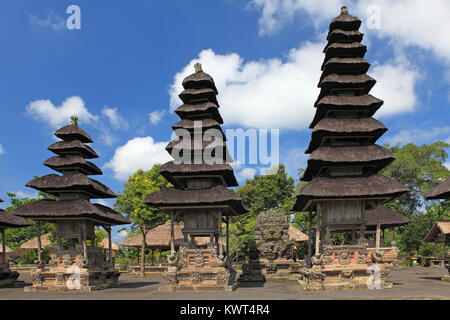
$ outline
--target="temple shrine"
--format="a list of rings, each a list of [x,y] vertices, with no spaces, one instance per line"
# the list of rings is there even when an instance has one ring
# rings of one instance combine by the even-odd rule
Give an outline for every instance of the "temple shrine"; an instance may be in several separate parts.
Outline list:
[[[376,81],[366,74],[370,65],[364,58],[366,46],[362,45],[363,34],[359,30],[361,23],[359,19],[349,14],[346,7],[342,7],[340,15],[331,22],[327,38],[328,42],[324,50],[325,58],[319,83],[320,93],[315,105],[316,111],[311,125],[312,137],[306,153],[310,155],[305,172],[300,179],[309,183],[298,191],[292,211],[316,212],[315,254],[312,258],[312,267],[303,269],[299,285],[303,290],[326,289],[367,288],[369,281],[373,278],[368,263],[371,259],[375,264],[372,270],[378,271],[377,286],[381,288],[392,286],[384,280],[389,271],[383,265],[379,246],[380,240],[380,228],[377,228],[376,239],[377,246],[374,255],[368,256],[368,242],[365,238],[366,221],[365,216],[366,209],[375,209],[379,218],[381,204],[403,194],[408,191],[406,186],[377,173],[395,159],[393,154],[381,146],[374,144],[387,129],[384,125],[372,117],[384,102],[368,94]],[[331,232],[343,232],[357,232],[355,239],[350,244],[332,244],[330,236]]]
[[[150,194],[143,202],[170,213],[171,220],[171,253],[168,270],[163,275],[165,282],[160,291],[192,290],[229,291],[234,290],[236,273],[232,268],[231,260],[228,253],[228,234],[229,216],[235,216],[247,212],[236,192],[227,188],[238,185],[231,166],[229,165],[232,161],[225,144],[226,138],[220,127],[223,121],[218,111],[219,105],[216,98],[218,92],[212,77],[202,71],[201,64],[195,65],[196,72],[183,80],[184,91],[179,95],[184,104],[175,111],[182,119],[172,127],[178,137],[171,141],[166,148],[175,160],[161,166],[160,172],[174,187]],[[177,215],[184,216],[183,243],[179,245],[178,255],[175,255],[174,222]],[[196,237],[208,237],[209,241],[206,248],[199,248],[196,243]],[[227,238],[226,255],[223,251],[223,226],[225,222]]]
[[[15,215],[36,221],[38,233],[38,262],[36,268],[31,271],[32,286],[24,288],[28,292],[75,290],[88,291],[103,289],[115,285],[120,274],[115,268],[111,249],[106,264],[104,261],[102,249],[95,246],[95,226],[101,226],[108,232],[109,249],[111,245],[111,227],[115,225],[130,224],[129,220],[117,212],[106,206],[96,203],[91,203],[89,199],[116,198],[115,194],[106,186],[95,180],[86,176],[91,175],[101,175],[102,171],[94,164],[84,159],[98,158],[96,152],[86,144],[93,142],[90,136],[78,126],[77,118],[73,116],[71,124],[56,131],[55,136],[62,139],[47,148],[57,155],[46,160],[43,164],[63,175],[49,174],[28,182],[25,186],[53,195],[57,200],[45,199],[29,203],[18,208],[13,212]],[[42,262],[41,251],[41,227],[43,222],[56,223],[56,246],[51,249],[51,261],[47,265]]]

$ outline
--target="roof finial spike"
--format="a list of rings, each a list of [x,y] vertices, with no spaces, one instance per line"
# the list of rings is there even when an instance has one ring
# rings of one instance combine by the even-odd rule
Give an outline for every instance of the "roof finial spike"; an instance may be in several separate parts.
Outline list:
[[[348,14],[348,10],[346,6],[342,6],[341,9],[341,14]]]
[[[195,70],[195,72],[202,72],[203,70],[202,71],[202,66],[201,64],[197,62],[194,66]]]
[[[71,119],[71,125],[75,125],[78,126],[78,117],[76,115],[72,115],[70,119]]]

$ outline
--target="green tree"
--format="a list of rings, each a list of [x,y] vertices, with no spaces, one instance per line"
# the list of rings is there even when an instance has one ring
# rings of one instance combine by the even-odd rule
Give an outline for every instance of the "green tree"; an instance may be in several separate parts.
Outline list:
[[[156,208],[143,204],[143,200],[150,194],[164,189],[171,186],[158,172],[160,165],[156,164],[148,171],[139,170],[130,177],[124,185],[125,189],[123,193],[119,194],[114,205],[115,210],[125,214],[129,218],[132,223],[132,230],[135,231],[139,230],[143,237],[141,251],[141,275],[144,276],[145,272],[145,239],[147,234],[150,229],[160,224],[167,222],[169,218],[165,212]]]

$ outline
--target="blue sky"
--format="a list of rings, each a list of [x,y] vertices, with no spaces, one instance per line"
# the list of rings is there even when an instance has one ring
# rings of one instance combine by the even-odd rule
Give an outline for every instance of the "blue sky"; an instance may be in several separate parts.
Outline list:
[[[0,102],[2,124],[0,128],[0,197],[6,199],[6,192],[15,192],[21,195],[33,195],[35,191],[24,186],[33,176],[53,173],[41,163],[52,155],[46,148],[55,141],[53,131],[69,122],[69,116],[75,112],[80,116],[80,124],[94,139],[93,147],[101,157],[93,161],[103,169],[104,176],[98,178],[116,192],[122,191],[126,175],[140,167],[148,168],[156,162],[165,162],[167,157],[163,148],[172,135],[171,125],[180,119],[172,112],[180,103],[177,97],[183,77],[194,72],[193,63],[202,61],[204,71],[214,77],[219,90],[218,99],[225,122],[224,129],[249,128],[280,129],[280,162],[286,164],[290,175],[296,176],[296,168],[305,167],[307,157],[304,153],[310,138],[309,124],[314,114],[313,103],[318,93],[317,85],[329,21],[339,14],[341,5],[346,3],[351,14],[358,16],[363,22],[364,43],[369,47],[365,58],[373,65],[367,73],[379,81],[371,93],[386,103],[375,116],[390,129],[378,143],[431,143],[438,140],[450,142],[450,42],[448,38],[450,4],[445,0],[436,0],[431,3],[420,1],[380,0],[375,8],[370,1],[303,0],[153,1],[60,1],[3,1],[0,16]],[[67,6],[77,4],[81,10],[81,30],[67,30]],[[241,184],[263,166],[242,164],[234,168]]]

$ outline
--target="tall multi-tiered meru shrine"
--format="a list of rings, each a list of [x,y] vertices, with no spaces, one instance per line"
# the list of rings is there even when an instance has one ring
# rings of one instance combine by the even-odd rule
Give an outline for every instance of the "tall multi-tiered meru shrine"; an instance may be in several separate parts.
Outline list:
[[[179,95],[184,104],[175,111],[182,119],[172,127],[178,137],[171,141],[166,148],[175,160],[162,165],[159,172],[175,186],[152,194],[145,199],[145,203],[159,208],[171,214],[172,232],[170,266],[164,275],[165,285],[159,289],[163,291],[190,290],[232,290],[235,286],[235,272],[232,268],[230,257],[223,252],[222,225],[224,219],[226,224],[227,243],[226,247],[228,252],[228,217],[242,214],[247,212],[237,194],[228,188],[238,185],[230,163],[231,159],[225,143],[226,139],[220,126],[223,122],[218,110],[219,106],[216,97],[218,91],[211,76],[203,72],[200,64],[195,64],[196,72],[183,80],[184,91]],[[184,215],[184,243],[180,247],[178,256],[175,256],[173,233],[173,223],[177,215]],[[207,248],[197,248],[194,237],[207,236],[211,239]]]
[[[378,173],[396,158],[392,153],[375,143],[387,129],[384,125],[372,117],[384,102],[369,94],[376,81],[366,74],[370,65],[364,58],[367,47],[361,43],[363,35],[359,30],[362,21],[348,13],[347,8],[343,7],[340,15],[331,22],[327,38],[328,42],[324,50],[325,56],[319,83],[320,93],[315,105],[316,111],[310,127],[312,131],[311,141],[306,151],[310,155],[307,166],[301,180],[309,183],[298,191],[292,211],[312,211],[317,213],[316,243],[316,251],[312,261],[314,267],[305,270],[300,285],[304,288],[313,289],[359,287],[366,287],[368,278],[367,263],[370,258],[380,262],[380,256],[367,257],[367,242],[364,238],[365,219],[364,215],[365,209],[378,208],[383,203],[405,193],[408,188]],[[359,232],[359,239],[350,244],[340,245],[333,244],[330,240],[330,232],[338,232],[355,230]],[[387,272],[380,264],[381,280],[375,285],[388,286],[383,279]]]
[[[88,175],[102,175],[102,171],[93,163],[85,159],[98,158],[97,153],[87,144],[93,142],[90,136],[78,126],[77,118],[72,116],[72,123],[56,131],[55,136],[62,139],[47,148],[57,155],[44,161],[44,165],[62,174],[49,174],[35,179],[27,183],[26,186],[52,195],[56,199],[43,199],[23,205],[14,211],[15,215],[36,221],[38,232],[38,263],[31,273],[32,285],[24,290],[33,292],[75,290],[87,291],[103,289],[116,284],[120,273],[115,269],[112,254],[110,249],[108,260],[104,262],[102,249],[95,246],[95,226],[103,226],[109,234],[109,249],[111,245],[111,226],[131,223],[128,219],[106,206],[96,203],[91,203],[89,199],[116,198],[115,194],[106,186],[96,180],[89,178]],[[52,249],[50,262],[46,265],[41,256],[40,229],[43,222],[56,223],[56,247]]]

